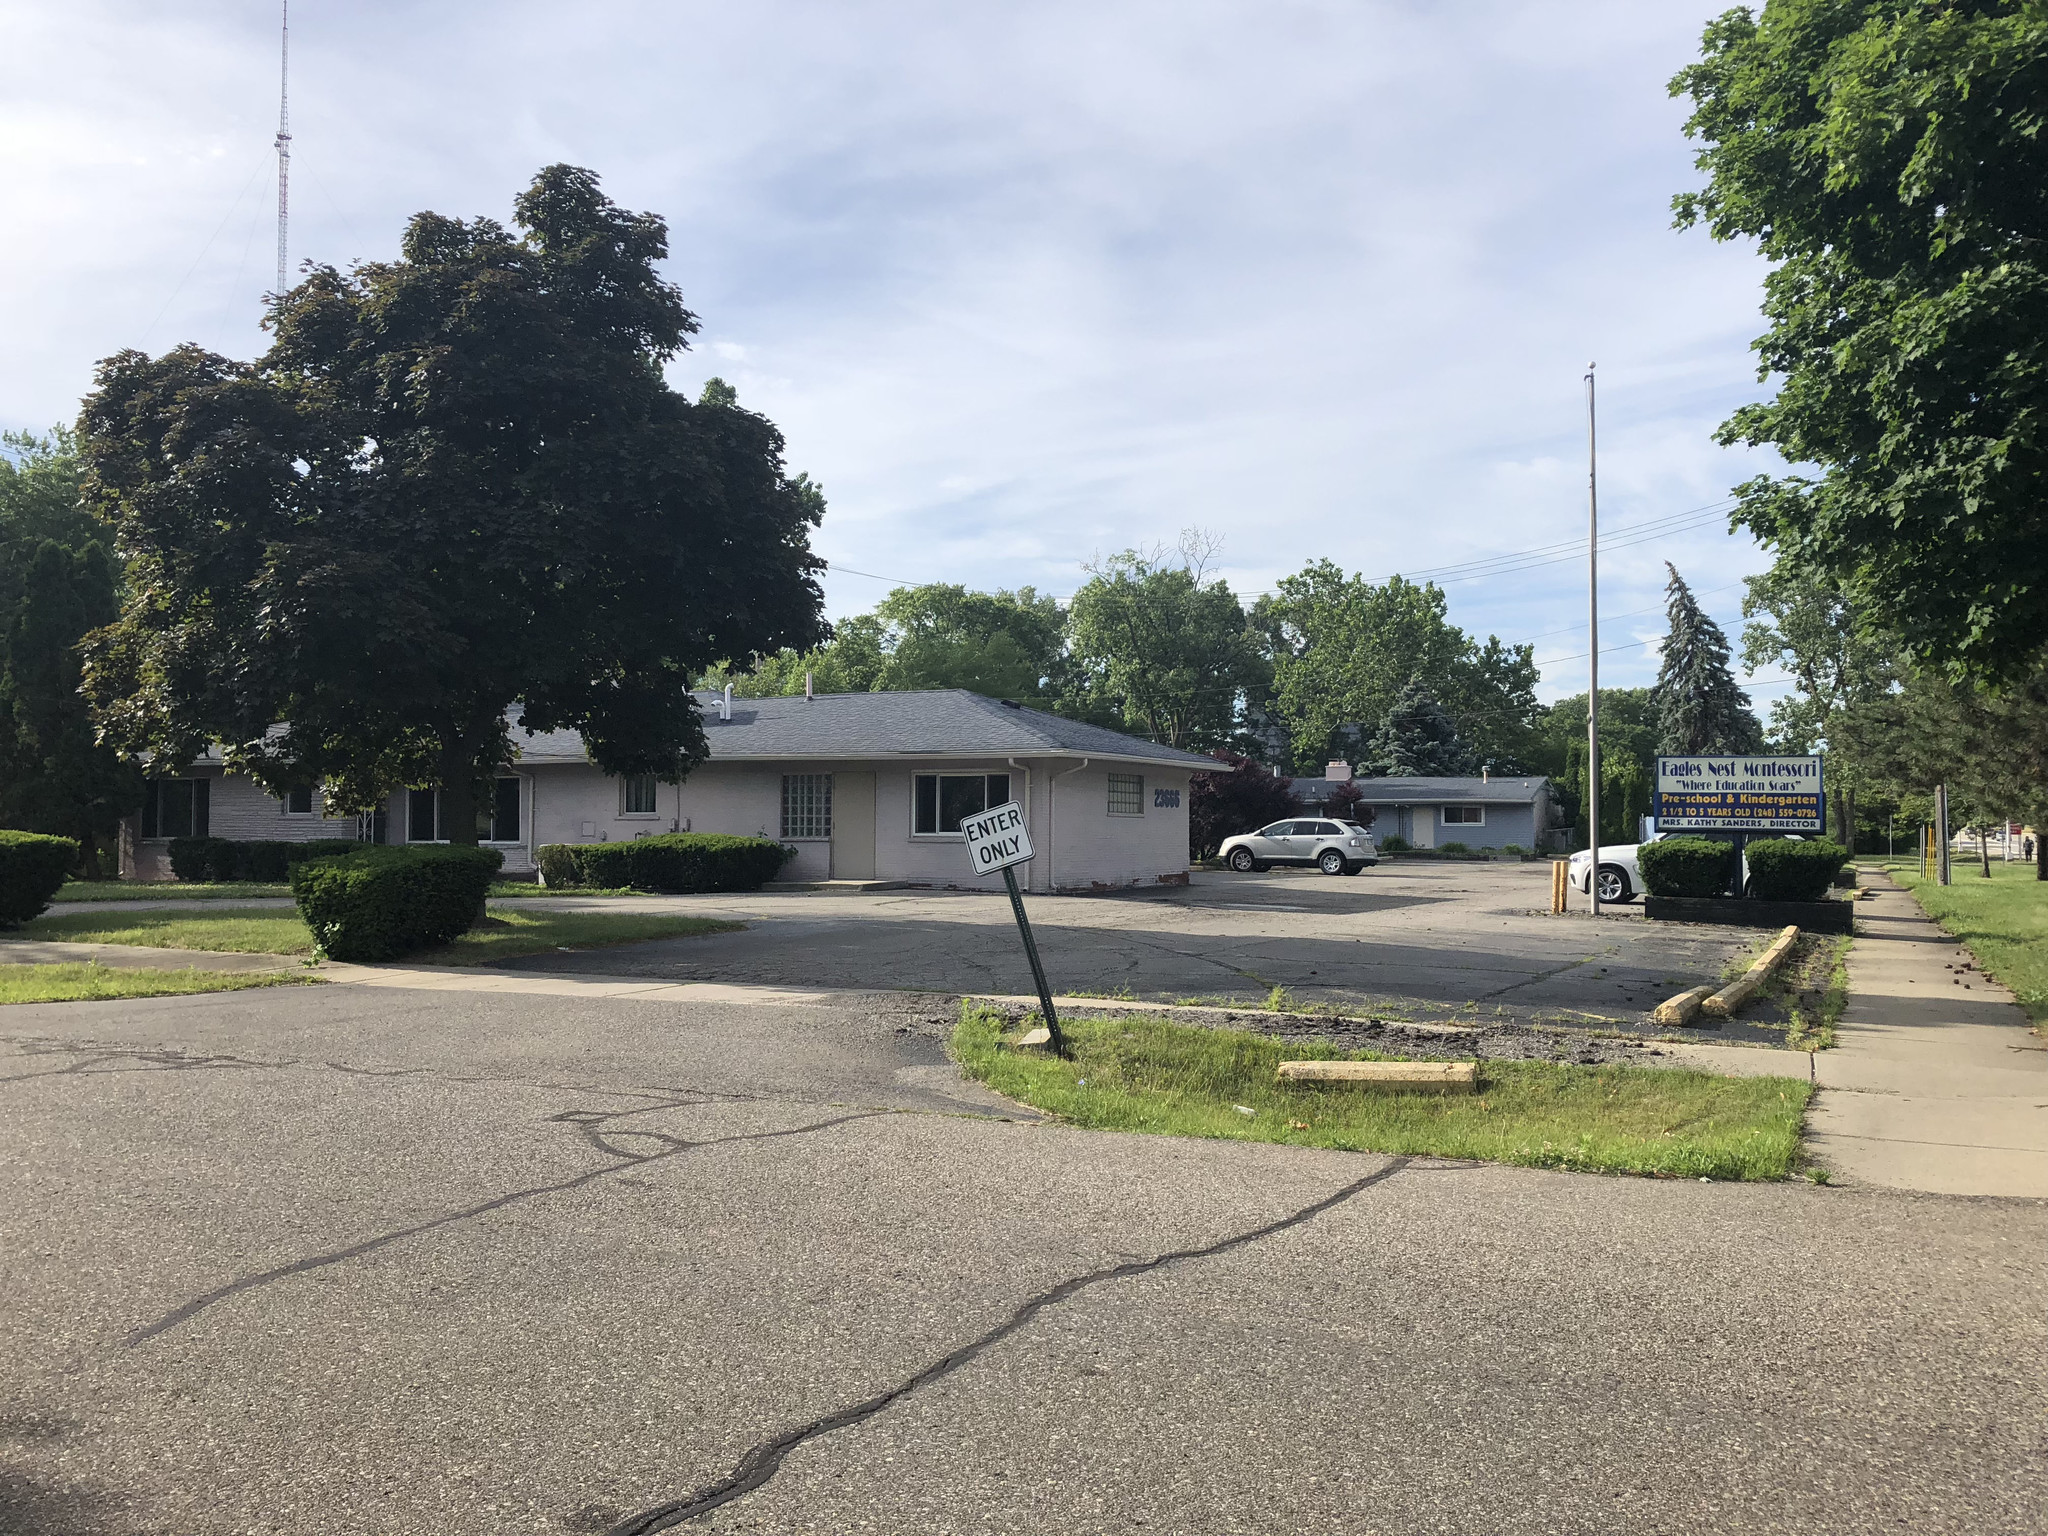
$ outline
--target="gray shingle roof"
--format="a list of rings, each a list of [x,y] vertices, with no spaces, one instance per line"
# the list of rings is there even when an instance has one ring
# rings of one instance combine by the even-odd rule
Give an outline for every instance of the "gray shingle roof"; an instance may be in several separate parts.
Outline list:
[[[731,721],[720,721],[715,694],[697,694],[712,761],[893,758],[913,756],[1088,757],[1194,769],[1218,769],[1217,760],[1149,742],[1123,733],[959,690],[830,694],[734,699]],[[583,762],[587,756],[581,736],[573,731],[526,733],[515,724],[512,735],[524,762]]]
[[[1532,803],[1548,784],[1544,775],[1497,777],[1485,782],[1476,777],[1391,777],[1357,778],[1350,781],[1361,793],[1361,803],[1373,805],[1431,804],[1441,802]],[[1324,802],[1335,782],[1327,779],[1294,779],[1294,791],[1307,801]]]

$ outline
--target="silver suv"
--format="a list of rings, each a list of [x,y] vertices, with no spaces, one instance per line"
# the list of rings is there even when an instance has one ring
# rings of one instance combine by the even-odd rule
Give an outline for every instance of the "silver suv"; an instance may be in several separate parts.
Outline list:
[[[1329,875],[1353,875],[1358,869],[1378,863],[1377,849],[1367,828],[1356,823],[1317,818],[1280,821],[1259,830],[1225,839],[1218,852],[1229,868],[1241,872],[1262,870],[1274,865],[1316,866]]]

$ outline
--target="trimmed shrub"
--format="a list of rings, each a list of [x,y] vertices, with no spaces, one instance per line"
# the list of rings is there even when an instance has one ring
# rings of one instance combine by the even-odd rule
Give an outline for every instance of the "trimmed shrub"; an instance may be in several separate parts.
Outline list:
[[[1841,869],[1849,854],[1841,845],[1824,838],[1798,841],[1776,838],[1750,842],[1744,850],[1749,869],[1747,894],[1760,900],[1815,901],[1825,899],[1836,872]]]
[[[668,893],[757,890],[797,855],[795,849],[768,839],[714,834],[677,833],[575,847],[573,853],[584,884]]]
[[[573,845],[545,844],[537,849],[537,860],[542,884],[550,888],[566,887],[573,888],[585,883],[577,857],[577,850]]]
[[[71,838],[15,830],[0,830],[0,927],[12,927],[35,918],[45,910],[79,858],[79,844]]]
[[[365,962],[385,960],[448,942],[474,925],[503,857],[498,850],[457,846],[389,847],[363,844],[343,856],[302,861],[293,868],[290,881],[298,908],[323,953],[336,960]]]
[[[306,860],[351,852],[363,845],[352,839],[329,839],[306,841],[261,840],[242,841],[210,837],[171,839],[169,852],[173,873],[182,881],[286,883],[292,867]]]
[[[1734,851],[1732,843],[1693,837],[1673,837],[1641,845],[1638,851],[1638,865],[1647,893],[1659,897],[1712,897],[1726,894],[1734,875]]]
[[[1409,851],[1410,847],[1409,841],[1395,834],[1386,836],[1380,839],[1378,845],[1382,852],[1402,852]]]

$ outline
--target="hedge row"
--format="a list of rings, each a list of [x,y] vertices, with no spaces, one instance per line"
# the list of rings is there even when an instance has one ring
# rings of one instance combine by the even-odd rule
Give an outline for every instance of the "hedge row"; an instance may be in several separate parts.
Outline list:
[[[1648,894],[1663,897],[1711,897],[1725,895],[1734,881],[1734,845],[1729,842],[1693,837],[1672,837],[1644,844],[1638,849],[1638,867]]]
[[[180,881],[282,883],[288,880],[292,868],[305,860],[352,852],[363,845],[354,840],[330,839],[307,841],[240,841],[209,837],[189,837],[170,840],[168,853],[173,873]]]
[[[498,850],[457,846],[391,847],[359,844],[340,856],[299,862],[289,877],[298,908],[323,953],[334,960],[362,962],[388,960],[416,950],[448,943],[475,923],[504,857]]]
[[[1816,901],[1826,898],[1835,876],[1849,856],[1841,844],[1822,838],[1798,841],[1779,839],[1750,842],[1745,850],[1749,869],[1747,894],[1761,900]]]
[[[45,910],[79,857],[79,844],[70,838],[15,830],[0,830],[0,927],[12,927],[35,918]]]
[[[544,844],[537,853],[543,880],[548,887],[571,886],[624,887],[662,893],[753,891],[777,875],[797,850],[768,839],[715,834],[678,833],[587,845]]]

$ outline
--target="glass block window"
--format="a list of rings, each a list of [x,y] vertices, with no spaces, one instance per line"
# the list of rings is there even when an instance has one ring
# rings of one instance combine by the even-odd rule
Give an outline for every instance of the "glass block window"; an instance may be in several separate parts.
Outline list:
[[[781,836],[786,839],[825,839],[832,835],[832,776],[828,774],[783,775],[781,795]]]
[[[1108,814],[1115,816],[1138,816],[1144,813],[1144,776],[1110,773],[1108,777]]]
[[[1010,800],[1010,774],[920,774],[915,776],[915,801],[913,830],[916,835],[959,835],[962,820]]]

